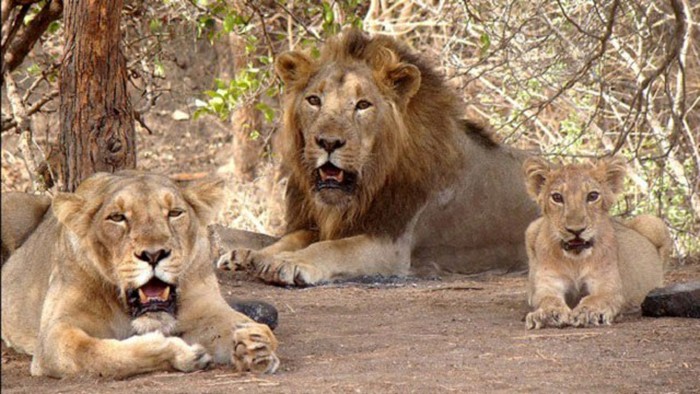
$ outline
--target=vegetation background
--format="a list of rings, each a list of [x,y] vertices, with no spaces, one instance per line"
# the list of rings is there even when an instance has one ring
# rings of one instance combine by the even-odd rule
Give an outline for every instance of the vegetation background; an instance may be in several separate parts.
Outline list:
[[[126,0],[121,10],[121,49],[126,60],[128,88],[136,130],[136,166],[188,179],[214,171],[230,178],[230,206],[223,220],[229,226],[278,235],[283,227],[280,202],[284,188],[284,176],[277,169],[275,138],[280,116],[278,101],[281,86],[271,67],[276,55],[292,48],[309,50],[313,55],[324,40],[348,26],[397,37],[432,60],[462,95],[469,117],[490,125],[500,141],[565,162],[614,154],[623,155],[629,162],[628,183],[614,213],[623,216],[650,213],[663,217],[673,234],[679,264],[699,261],[700,250],[700,3],[689,0],[555,0],[489,0],[471,1],[441,0],[358,1]],[[54,193],[60,182],[60,128],[59,71],[65,58],[66,27],[62,21],[63,0],[2,0],[2,189]]]

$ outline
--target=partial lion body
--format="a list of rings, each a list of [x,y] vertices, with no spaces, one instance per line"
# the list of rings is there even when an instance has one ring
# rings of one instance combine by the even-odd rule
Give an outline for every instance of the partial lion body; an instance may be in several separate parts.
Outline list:
[[[2,337],[6,344],[18,351],[33,355],[31,370],[33,375],[63,376],[86,374],[121,377],[157,370],[190,371],[203,368],[211,362],[235,365],[239,370],[274,371],[279,362],[274,353],[277,343],[270,329],[231,309],[222,297],[210,261],[210,247],[205,228],[222,196],[220,183],[205,182],[182,189],[164,177],[136,172],[125,172],[112,175],[98,174],[86,180],[74,194],[60,194],[54,198],[52,210],[2,268]],[[126,298],[127,290],[154,281],[156,276],[170,284],[177,295],[177,311],[175,315],[164,312],[148,312],[134,317]],[[168,252],[157,262],[143,263],[143,250],[150,251],[154,248],[167,248]],[[172,203],[171,211],[161,210]]]
[[[0,257],[0,263],[4,263],[14,251],[18,249],[38,226],[42,220],[51,203],[49,197],[16,192],[3,192],[1,198],[2,204],[1,211],[8,214],[2,216],[2,225],[0,226],[2,243],[2,249]]]
[[[511,270],[525,267],[524,231],[528,223],[536,217],[536,207],[527,197],[520,170],[524,154],[494,143],[482,128],[463,119],[462,103],[454,91],[422,58],[394,39],[386,36],[369,37],[358,31],[350,30],[325,43],[319,61],[297,51],[279,55],[275,68],[285,83],[283,139],[288,150],[284,152],[283,165],[289,172],[286,200],[288,232],[278,243],[261,250],[235,249],[220,258],[219,267],[226,269],[250,269],[270,283],[306,285],[339,278],[375,274],[406,274],[413,268],[431,267],[452,272],[471,273],[489,270]]]
[[[619,159],[602,160],[596,164],[574,165],[555,167],[539,159],[530,159],[524,164],[528,178],[528,188],[533,198],[540,203],[544,216],[531,223],[526,232],[526,242],[529,261],[528,302],[534,309],[526,318],[527,328],[600,325],[612,323],[619,313],[637,310],[647,293],[654,288],[662,285],[664,268],[671,246],[670,236],[662,220],[649,215],[642,215],[628,221],[613,219],[608,215],[608,210],[621,186],[625,167]]]

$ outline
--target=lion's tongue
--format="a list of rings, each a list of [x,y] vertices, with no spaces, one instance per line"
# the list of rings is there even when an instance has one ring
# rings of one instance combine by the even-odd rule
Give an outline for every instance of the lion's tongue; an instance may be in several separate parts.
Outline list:
[[[139,294],[142,302],[146,302],[150,299],[158,299],[164,301],[168,299],[170,291],[170,287],[165,283],[159,280],[151,280],[139,289]]]
[[[325,165],[319,169],[320,176],[322,181],[333,180],[339,183],[342,183],[344,178],[344,171],[336,167],[328,165]]]

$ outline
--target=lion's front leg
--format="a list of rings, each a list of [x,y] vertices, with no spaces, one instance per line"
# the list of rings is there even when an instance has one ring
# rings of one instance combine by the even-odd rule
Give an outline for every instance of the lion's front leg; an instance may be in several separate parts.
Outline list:
[[[586,286],[589,290],[590,294],[583,298],[581,300],[572,311],[572,325],[579,327],[595,326],[602,325],[610,325],[619,313],[624,302],[621,283],[618,271],[614,268],[615,264],[595,272],[595,274],[585,280]]]
[[[319,284],[334,279],[366,275],[406,275],[410,266],[410,245],[406,242],[360,235],[337,240],[317,242],[301,250],[270,255],[259,253],[251,259],[252,271],[263,280],[272,284],[302,286]]]
[[[223,254],[217,261],[217,268],[224,270],[246,270],[253,269],[258,263],[256,262],[283,252],[294,251],[305,248],[313,242],[317,240],[318,236],[317,232],[306,230],[299,230],[286,235],[273,244],[258,251],[246,248],[237,248]]]
[[[238,371],[249,371],[259,373],[274,373],[279,365],[279,360],[276,354],[278,343],[270,328],[264,324],[256,323],[246,316],[233,310],[220,295],[216,277],[212,274],[194,286],[183,290],[179,315],[179,328],[183,339],[189,343],[199,343],[212,354],[214,363],[234,365]]]
[[[31,373],[35,376],[43,376],[62,377],[81,374],[92,374],[117,378],[121,378],[152,371],[173,369],[187,372],[206,368],[212,359],[202,346],[188,344],[179,337],[166,337],[158,332],[134,336],[123,340],[94,338],[78,328],[60,322],[43,337],[32,362]]]

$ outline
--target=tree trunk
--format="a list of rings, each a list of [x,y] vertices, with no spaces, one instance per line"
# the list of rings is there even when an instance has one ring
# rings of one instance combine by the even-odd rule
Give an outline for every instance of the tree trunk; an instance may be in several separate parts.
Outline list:
[[[74,191],[81,181],[95,172],[102,171],[111,172],[126,168],[134,168],[136,163],[135,134],[133,112],[127,90],[126,62],[120,47],[120,21],[123,1],[67,0],[64,5],[64,20],[66,37],[60,83],[60,116],[61,126],[60,143],[62,155],[62,191]]]

